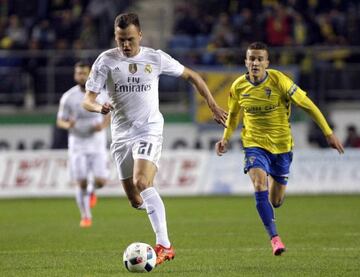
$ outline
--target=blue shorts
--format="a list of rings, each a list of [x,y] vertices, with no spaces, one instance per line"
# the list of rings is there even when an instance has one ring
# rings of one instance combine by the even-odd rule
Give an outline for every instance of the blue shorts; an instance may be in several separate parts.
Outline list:
[[[253,147],[244,148],[245,154],[244,167],[244,171],[245,175],[251,168],[260,168],[264,170],[269,175],[273,177],[276,182],[286,185],[288,181],[289,170],[292,160],[293,154],[291,151],[286,153],[277,154],[273,154],[266,150],[261,148]]]

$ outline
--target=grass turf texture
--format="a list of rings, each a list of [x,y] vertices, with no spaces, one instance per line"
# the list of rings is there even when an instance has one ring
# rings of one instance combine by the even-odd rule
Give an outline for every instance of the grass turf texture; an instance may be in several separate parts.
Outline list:
[[[253,198],[247,197],[164,198],[167,210],[170,235],[178,253],[175,259],[156,268],[151,272],[151,276],[217,276],[360,276],[360,195],[343,196],[288,196],[284,204],[277,212],[278,229],[288,249],[282,257],[272,257],[270,244],[256,211]],[[134,273],[128,273],[122,264],[122,254],[127,245],[135,241],[142,241],[154,245],[154,236],[145,212],[132,209],[124,198],[101,198],[93,212],[95,225],[89,229],[78,228],[79,218],[75,202],[71,199],[44,199],[0,200],[0,276],[47,276],[70,276],[85,277],[108,276],[134,276]]]

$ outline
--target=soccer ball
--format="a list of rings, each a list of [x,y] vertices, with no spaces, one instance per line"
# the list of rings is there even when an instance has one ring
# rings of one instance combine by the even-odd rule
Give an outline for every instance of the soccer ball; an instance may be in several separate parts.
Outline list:
[[[149,245],[145,243],[139,242],[134,242],[128,246],[124,252],[123,257],[123,261],[125,266],[128,271],[133,272],[149,272],[155,267],[156,263],[156,254],[153,248]]]

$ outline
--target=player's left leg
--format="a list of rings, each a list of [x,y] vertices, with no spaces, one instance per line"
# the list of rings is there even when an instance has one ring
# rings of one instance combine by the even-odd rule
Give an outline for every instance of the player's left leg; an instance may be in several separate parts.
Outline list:
[[[147,160],[141,159],[135,160],[133,181],[135,186],[140,192],[140,194],[145,204],[148,215],[152,225],[154,231],[156,235],[156,242],[166,247],[170,247],[170,242],[168,237],[167,230],[165,210],[164,204],[160,196],[157,191],[153,186],[153,180],[155,176],[157,169],[155,165],[151,162]]]
[[[92,216],[90,208],[90,201],[88,192],[86,187],[87,183],[86,179],[82,179],[84,180],[79,180],[76,182],[77,186],[76,197],[76,201],[80,211],[81,216],[80,227],[87,228],[87,227],[91,227],[92,223]]]
[[[90,205],[92,209],[97,203],[97,197],[95,191],[95,190],[100,189],[106,185],[108,181],[108,177],[109,173],[108,164],[107,153],[103,152],[99,152],[99,153],[90,154],[90,169],[93,174],[94,178],[93,179],[93,189],[90,194]]]
[[[156,243],[155,250],[157,254],[157,258],[156,265],[160,264],[167,260],[172,260],[175,256],[175,251],[170,242],[167,229],[166,213],[164,204],[158,192],[153,186],[153,182],[157,169],[156,165],[148,160],[142,159],[136,159],[134,166],[134,174],[133,181],[135,186],[140,192],[140,194],[145,204],[146,208],[153,230],[156,235]]]
[[[280,207],[283,203],[285,195],[290,167],[292,160],[293,156],[293,152],[288,152],[280,154],[273,155],[273,159],[269,174],[269,198],[274,208]]]
[[[277,182],[272,176],[269,176],[269,199],[271,203],[274,208],[278,208],[282,205],[284,198],[286,189],[286,185],[282,183]],[[271,243],[273,250],[274,255],[280,255],[286,250],[284,245],[279,236],[274,236],[276,237],[271,238]],[[274,177],[278,180],[281,181],[281,179]]]
[[[286,190],[287,187],[286,184],[277,182],[274,178],[273,176],[269,176],[269,199],[272,204],[272,205],[274,208],[278,208],[283,204]]]

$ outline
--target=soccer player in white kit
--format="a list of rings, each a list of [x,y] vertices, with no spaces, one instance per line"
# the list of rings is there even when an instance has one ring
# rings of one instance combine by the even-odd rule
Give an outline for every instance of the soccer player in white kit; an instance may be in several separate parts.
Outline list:
[[[81,62],[77,62],[74,68],[74,79],[78,85],[73,87],[63,94],[60,100],[59,110],[57,116],[57,127],[69,130],[68,150],[70,175],[71,179],[76,185],[76,201],[80,211],[81,216],[80,227],[86,228],[92,226],[92,220],[91,207],[95,205],[96,201],[96,197],[93,191],[94,186],[99,189],[106,184],[108,177],[107,143],[106,130],[110,122],[110,116],[100,114],[92,113],[84,109],[81,105],[85,95],[85,84],[90,71],[90,65]],[[97,101],[104,104],[108,99],[104,92],[98,96]],[[90,183],[88,186],[89,174],[92,174],[94,184],[91,184],[92,189],[89,189]]]
[[[156,235],[156,243],[155,250],[157,254],[156,264],[160,264],[167,260],[174,259],[175,251],[169,240],[166,221],[165,208],[162,200],[157,191],[153,186],[153,182],[157,169],[162,147],[162,136],[164,120],[159,110],[158,81],[161,74],[184,78],[192,83],[207,102],[213,114],[215,121],[225,126],[227,113],[217,105],[204,81],[199,74],[185,67],[167,54],[162,51],[140,46],[142,35],[138,16],[132,13],[118,15],[115,20],[114,30],[117,47],[101,53],[93,65],[89,78],[86,84],[86,93],[83,105],[87,110],[104,114],[111,112],[111,123],[112,141],[111,150],[113,158],[116,163],[118,174],[124,189],[130,202],[133,207],[146,209],[153,229]],[[96,101],[96,97],[105,84],[110,98],[110,103],[101,104]]]

